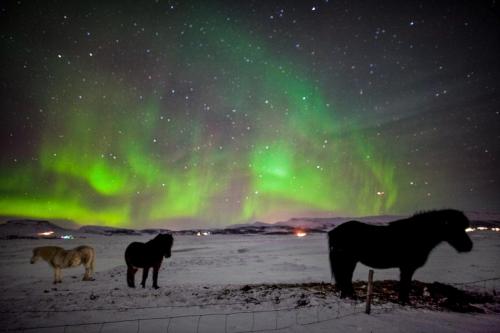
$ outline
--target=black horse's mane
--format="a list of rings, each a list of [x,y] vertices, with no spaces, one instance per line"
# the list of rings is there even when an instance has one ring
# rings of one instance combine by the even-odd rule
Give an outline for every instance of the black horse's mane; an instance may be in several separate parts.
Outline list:
[[[410,217],[394,221],[389,223],[389,225],[410,224],[416,223],[420,226],[423,224],[432,224],[437,221],[446,219],[448,217],[452,217],[457,215],[455,214],[463,214],[463,212],[457,210],[451,209],[444,209],[442,210],[435,210],[421,211],[417,212]]]
[[[424,210],[415,212],[412,216],[413,218],[428,217],[434,216],[436,215],[440,215],[446,212],[456,211],[457,210],[449,209],[438,210],[432,209],[434,210]]]
[[[442,219],[455,218],[459,216],[465,217],[465,215],[462,211],[454,209],[443,209],[441,210],[433,210],[418,212],[413,215],[414,218],[437,218]]]
[[[164,233],[166,234],[159,234],[154,238],[146,242],[145,244],[156,245],[165,244],[162,242],[166,237],[164,236],[168,236],[168,244],[171,247],[173,244],[173,238],[172,234],[168,233]]]

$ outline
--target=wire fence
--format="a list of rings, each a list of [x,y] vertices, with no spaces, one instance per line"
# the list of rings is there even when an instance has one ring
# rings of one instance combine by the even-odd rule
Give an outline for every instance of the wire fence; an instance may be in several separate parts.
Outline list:
[[[118,330],[122,332],[133,332],[140,333],[152,331],[173,332],[183,331],[196,333],[205,332],[245,333],[284,330],[296,326],[308,326],[364,313],[365,309],[364,302],[349,300],[340,300],[314,306],[298,307],[294,306],[263,310],[219,311],[205,313],[155,316],[136,319],[107,320],[67,324],[29,326],[7,329],[7,331],[36,332],[41,332],[45,331],[66,333],[78,331],[93,332],[110,332]],[[372,308],[372,313],[381,313],[393,310],[400,306],[396,304],[386,305]]]
[[[450,284],[459,289],[470,291],[479,292],[490,293],[496,296],[500,287],[500,277],[493,278],[479,280],[466,282],[455,283]]]
[[[248,333],[268,331],[269,332],[289,329],[298,326],[304,327],[365,313],[366,302],[362,300],[367,295],[359,295],[357,300],[337,298],[317,305],[298,305],[276,308],[249,310],[226,311],[223,309],[238,306],[248,306],[249,302],[218,302],[193,304],[120,307],[100,307],[92,308],[4,311],[0,313],[22,313],[45,314],[49,316],[55,313],[79,313],[94,312],[101,313],[105,316],[109,316],[109,312],[117,312],[154,309],[172,313],[174,309],[186,309],[186,313],[158,315],[147,317],[89,321],[77,323],[12,327],[3,327],[2,331],[27,332],[96,332],[100,333],[117,331],[141,333],[148,332],[187,332],[198,333],[203,332]],[[492,292],[496,295],[497,286],[500,282],[500,277],[452,284],[455,288],[486,292]],[[371,307],[371,314],[377,314],[391,312],[402,307],[398,303],[390,302],[375,302]],[[260,301],[254,305],[262,306],[273,301]],[[384,293],[373,293],[374,298],[383,297]]]

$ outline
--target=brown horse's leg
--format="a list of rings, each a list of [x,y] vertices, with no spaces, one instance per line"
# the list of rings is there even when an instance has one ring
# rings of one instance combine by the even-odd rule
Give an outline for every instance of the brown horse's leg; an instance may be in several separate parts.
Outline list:
[[[95,254],[93,251],[92,255],[89,266],[90,266],[90,272],[91,276],[93,276],[95,268]]]
[[[148,276],[149,268],[150,267],[144,267],[143,270],[142,282],[141,283],[142,287],[145,288],[146,281]]]
[[[132,266],[127,266],[127,283],[129,287],[134,288],[135,288],[135,273],[137,272],[137,268],[135,268]]]
[[[88,256],[84,264],[85,270],[85,274],[83,280],[86,281],[94,281],[95,279],[93,278],[94,268],[95,253],[92,251]]]
[[[399,300],[402,304],[406,304],[409,303],[409,295],[411,287],[411,283],[412,277],[416,269],[412,267],[411,268],[407,267],[401,267],[400,270],[400,281]]]
[[[83,281],[93,281],[94,279],[92,277],[92,272],[91,263],[88,263],[88,262],[84,265],[85,269],[85,273],[83,279]]]
[[[61,268],[57,267],[55,267],[54,270],[54,284],[61,283],[62,283],[62,275]]]
[[[159,289],[158,283],[157,282],[158,278],[158,274],[159,270],[161,264],[153,266],[153,288],[155,289]]]

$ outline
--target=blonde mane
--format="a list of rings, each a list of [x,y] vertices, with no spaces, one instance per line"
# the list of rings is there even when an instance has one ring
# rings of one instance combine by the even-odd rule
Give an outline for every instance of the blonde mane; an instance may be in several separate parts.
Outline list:
[[[40,259],[45,260],[54,270],[54,284],[62,282],[62,274],[61,269],[66,268],[75,267],[81,265],[85,266],[85,273],[83,279],[85,281],[89,281],[94,280],[92,276],[94,270],[95,252],[92,247],[83,245],[70,250],[66,250],[57,246],[49,246],[37,247],[33,249],[33,255],[31,259],[32,265]]]

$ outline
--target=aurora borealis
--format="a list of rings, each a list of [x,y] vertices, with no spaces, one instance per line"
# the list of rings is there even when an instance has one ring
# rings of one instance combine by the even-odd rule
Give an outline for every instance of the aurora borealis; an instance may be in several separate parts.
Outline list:
[[[168,228],[223,225],[257,220],[272,221],[297,216],[408,214],[417,210],[448,207],[466,210],[499,211],[500,197],[498,187],[500,141],[499,82],[500,27],[495,4],[448,1],[433,5],[421,2],[370,4],[347,1],[247,1],[158,1],[120,3],[92,2],[6,2],[1,9],[2,26],[0,200],[0,215],[73,220],[77,223],[135,227],[160,226]]]

